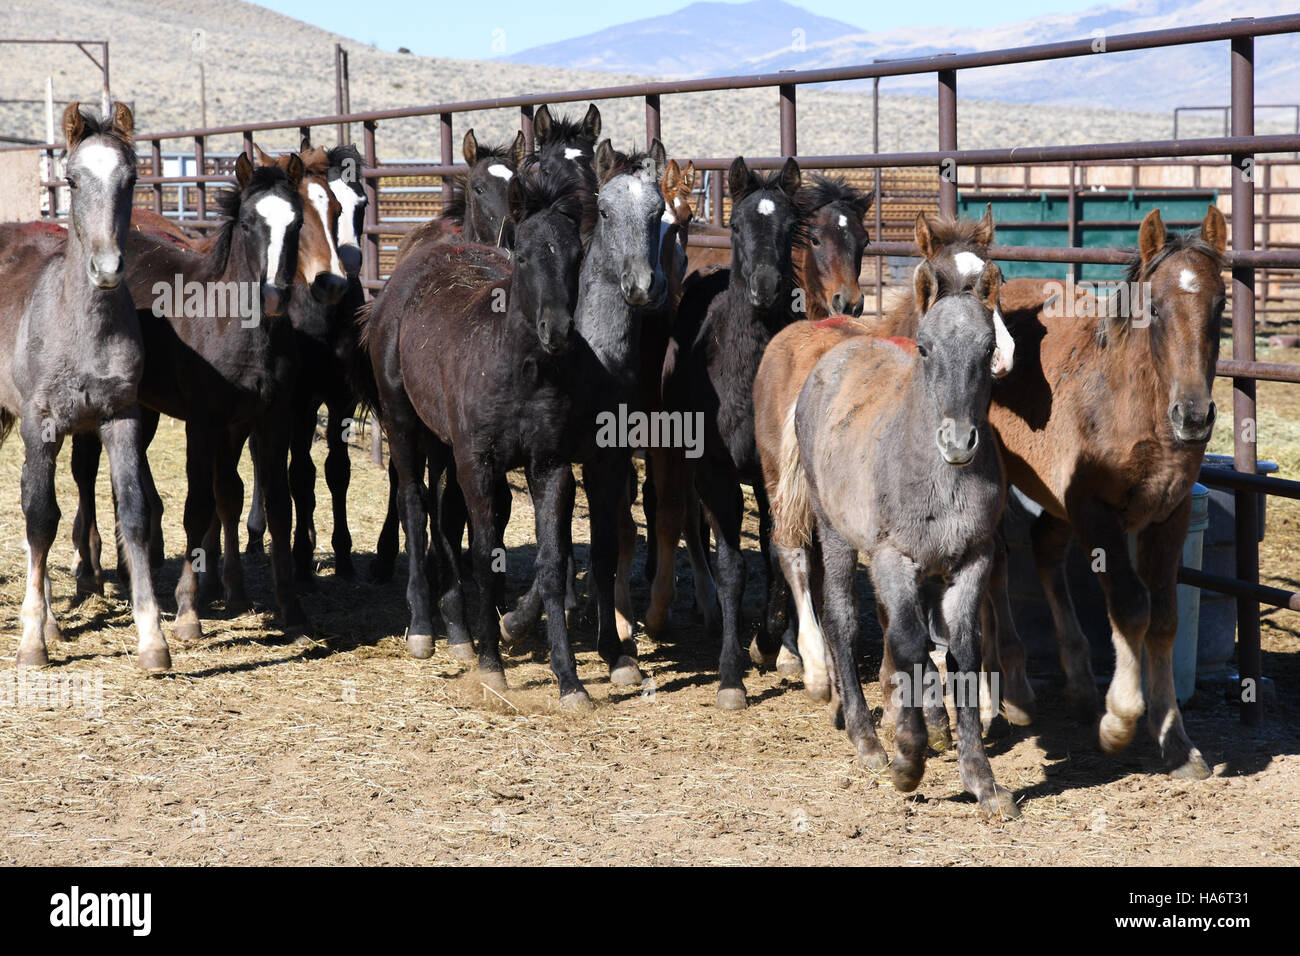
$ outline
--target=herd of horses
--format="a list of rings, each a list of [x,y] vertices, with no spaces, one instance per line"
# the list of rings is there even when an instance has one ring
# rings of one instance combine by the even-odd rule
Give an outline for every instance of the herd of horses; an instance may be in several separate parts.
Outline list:
[[[430,657],[441,622],[449,650],[498,690],[507,682],[501,652],[543,622],[562,707],[591,707],[569,643],[576,596],[572,533],[577,465],[588,502],[597,648],[614,684],[640,684],[629,584],[635,545],[636,452],[644,452],[649,636],[669,628],[678,544],[686,543],[697,606],[711,634],[720,634],[718,707],[744,709],[749,663],[795,676],[849,736],[860,761],[908,793],[919,785],[927,752],[951,745],[945,701],[901,691],[945,662],[948,677],[980,674],[980,694],[955,698],[960,778],[988,815],[1016,817],[1016,800],[995,781],[983,744],[990,706],[1016,725],[1032,722],[1036,705],[1010,611],[1000,521],[1009,484],[1040,505],[1032,546],[1054,620],[1072,713],[1093,723],[1100,708],[1089,653],[1066,587],[1064,554],[1075,535],[1100,562],[1117,660],[1097,732],[1105,752],[1128,746],[1144,709],[1172,774],[1204,778],[1210,771],[1185,732],[1171,681],[1177,573],[1193,484],[1216,416],[1211,394],[1224,300],[1225,220],[1211,205],[1198,234],[1170,234],[1155,211],[1144,219],[1128,277],[1141,294],[1055,320],[1050,290],[1037,280],[1005,280],[988,255],[995,223],[917,216],[920,265],[880,315],[864,315],[860,275],[871,197],[835,178],[803,174],[794,158],[766,173],[737,158],[728,170],[730,254],[691,246],[696,170],[670,159],[657,139],[645,152],[620,152],[603,136],[597,108],[574,120],[538,110],[534,147],[463,141],[466,164],[443,215],[406,234],[386,286],[368,302],[359,280],[365,196],[355,147],[238,156],[217,232],[204,240],[134,206],[133,116],[123,104],[101,118],[73,103],[63,116],[69,224],[0,224],[0,261],[8,294],[0,302],[0,430],[20,426],[28,565],[17,663],[47,665],[47,644],[59,638],[46,562],[60,516],[54,490],[55,457],[69,435],[79,498],[73,529],[78,597],[104,589],[93,497],[101,448],[109,452],[120,575],[129,585],[141,667],[159,673],[172,664],[150,575],[162,561],[161,506],[146,454],[162,413],[186,423],[185,548],[172,633],[180,643],[201,638],[200,613],[213,598],[246,609],[239,539],[245,491],[236,466],[248,443],[255,474],[247,547],[258,552],[268,530],[275,599],[286,635],[309,640],[316,634],[298,592],[313,577],[315,469],[310,454],[324,404],[335,574],[356,575],[347,518],[347,424],[361,406],[377,414],[390,448],[388,511],[371,574],[380,581],[394,574],[400,526],[408,557],[409,653]],[[893,728],[893,761],[880,744],[858,675],[856,569],[865,554],[884,636],[882,725]],[[502,562],[512,469],[524,470],[536,520],[535,578],[527,593],[506,613]],[[667,444],[600,441],[597,418],[618,408],[703,418],[702,454]],[[766,605],[751,642],[743,616],[745,484],[753,489],[767,580]],[[251,288],[253,313],[227,306]]]

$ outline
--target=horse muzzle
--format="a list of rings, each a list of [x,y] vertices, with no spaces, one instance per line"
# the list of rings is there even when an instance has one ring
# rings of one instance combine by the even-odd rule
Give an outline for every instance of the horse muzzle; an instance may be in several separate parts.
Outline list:
[[[770,267],[759,267],[750,278],[747,284],[747,289],[749,301],[752,306],[762,309],[770,308],[774,304],[780,289],[780,274],[777,269]]]
[[[283,315],[289,302],[291,287],[274,285],[270,283],[263,282],[260,290],[263,315],[274,319]]]
[[[832,314],[841,315],[850,315],[854,317],[860,317],[863,311],[866,297],[859,293],[855,301],[849,295],[843,292],[837,292],[832,296],[831,303]]]
[[[946,419],[936,432],[936,442],[945,461],[952,466],[963,466],[968,464],[974,459],[979,443],[979,429],[972,425],[961,425]]]
[[[1174,401],[1169,408],[1169,416],[1175,436],[1179,441],[1188,444],[1199,444],[1209,441],[1217,415],[1217,406],[1212,400],[1205,403],[1194,401]]]
[[[573,318],[565,314],[544,314],[538,321],[536,327],[540,343],[545,351],[552,356],[562,356],[570,350],[572,343],[570,334],[573,324]]]
[[[312,280],[311,289],[313,298],[318,302],[325,305],[332,305],[338,302],[346,291],[348,284],[348,279],[330,272],[321,272]]]
[[[356,278],[359,274],[362,263],[362,254],[359,247],[351,244],[346,244],[338,246],[338,255],[340,263],[349,278]]]
[[[124,275],[124,260],[120,252],[94,254],[90,257],[87,268],[90,280],[95,287],[106,291],[116,289]]]

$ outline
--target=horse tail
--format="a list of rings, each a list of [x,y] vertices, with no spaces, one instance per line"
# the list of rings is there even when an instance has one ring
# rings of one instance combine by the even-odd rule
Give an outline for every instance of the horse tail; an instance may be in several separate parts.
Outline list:
[[[801,460],[795,425],[797,402],[792,402],[782,427],[778,464],[779,468],[777,486],[771,500],[771,510],[773,522],[773,541],[777,546],[790,549],[801,549],[811,546],[813,523],[813,517],[807,477]]]
[[[356,346],[352,351],[348,372],[348,376],[354,394],[358,396],[360,403],[359,415],[363,418],[372,410],[378,411],[380,407],[378,388],[373,369],[369,347],[369,341],[374,299],[357,307],[354,318],[355,324]]]
[[[16,415],[6,408],[0,407],[0,445],[2,445],[10,433],[17,419]]]

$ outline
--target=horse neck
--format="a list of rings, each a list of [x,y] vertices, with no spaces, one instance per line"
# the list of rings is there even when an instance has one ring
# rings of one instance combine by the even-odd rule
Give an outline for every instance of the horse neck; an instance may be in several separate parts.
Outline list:
[[[1151,336],[1140,329],[1121,328],[1133,319],[1130,314],[1112,318],[1098,318],[1092,323],[1070,322],[1075,337],[1067,354],[1077,354],[1080,362],[1086,365],[1094,378],[1099,377],[1108,385],[1103,392],[1096,389],[1080,389],[1086,401],[1115,404],[1117,396],[1131,396],[1139,400],[1129,403],[1123,414],[1113,415],[1114,426],[1124,432],[1148,435],[1159,432],[1157,422],[1165,416],[1164,388],[1150,346]],[[1102,341],[1097,322],[1114,324]],[[1076,375],[1071,376],[1075,381],[1087,381]]]
[[[602,247],[594,243],[583,262],[580,274],[579,297],[575,321],[576,328],[607,372],[617,379],[632,382],[637,372],[640,354],[640,326],[634,319],[633,311],[624,298],[616,268],[609,263]]]

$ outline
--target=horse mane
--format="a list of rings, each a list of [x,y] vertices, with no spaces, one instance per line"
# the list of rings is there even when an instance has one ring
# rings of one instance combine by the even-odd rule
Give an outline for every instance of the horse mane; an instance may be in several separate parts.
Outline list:
[[[1184,251],[1196,252],[1209,258],[1216,270],[1221,272],[1226,266],[1225,256],[1194,232],[1188,233],[1178,233],[1166,231],[1165,241],[1160,251],[1144,265],[1139,251],[1130,250],[1130,258],[1125,274],[1124,282],[1127,289],[1131,290],[1135,284],[1149,279],[1165,260],[1176,253]],[[1117,341],[1123,338],[1132,327],[1133,311],[1137,304],[1132,299],[1131,291],[1127,293],[1129,300],[1128,309],[1121,308],[1120,289],[1110,294],[1105,315],[1096,330],[1098,345],[1105,347],[1113,336]],[[1153,323],[1151,329],[1153,335],[1159,333],[1160,323]]]
[[[871,207],[875,195],[857,189],[842,178],[818,173],[813,173],[796,195],[796,203],[804,209],[805,215],[809,216],[824,207],[838,203],[846,205],[860,217],[864,217]]]
[[[582,118],[574,118],[571,114],[557,115],[552,111],[548,137],[545,142],[538,145],[542,147],[551,146],[574,139],[580,139],[586,137]]]
[[[273,189],[278,183],[288,183],[288,176],[285,170],[277,166],[259,166],[254,169],[247,185],[242,189],[237,186],[223,190],[217,197],[219,217],[222,221],[210,254],[213,262],[224,266],[228,258],[233,237],[245,194],[251,195]]]
[[[629,174],[639,171],[647,161],[651,159],[650,154],[644,151],[633,151],[627,154],[614,149],[613,159],[606,170],[600,185],[604,185],[618,175]]]
[[[329,166],[342,166],[346,160],[351,159],[359,166],[363,163],[363,157],[355,144],[346,144],[326,149]]]
[[[463,226],[467,209],[467,190],[470,172],[466,171],[449,177],[451,196],[444,205],[441,218]],[[514,164],[513,153],[513,144],[477,144],[477,163],[487,160],[494,160]]]
[[[83,125],[83,133],[79,142],[83,143],[92,136],[99,135],[104,136],[112,140],[124,150],[132,166],[137,163],[137,155],[133,141],[114,126],[111,120],[83,110],[79,112]]]

